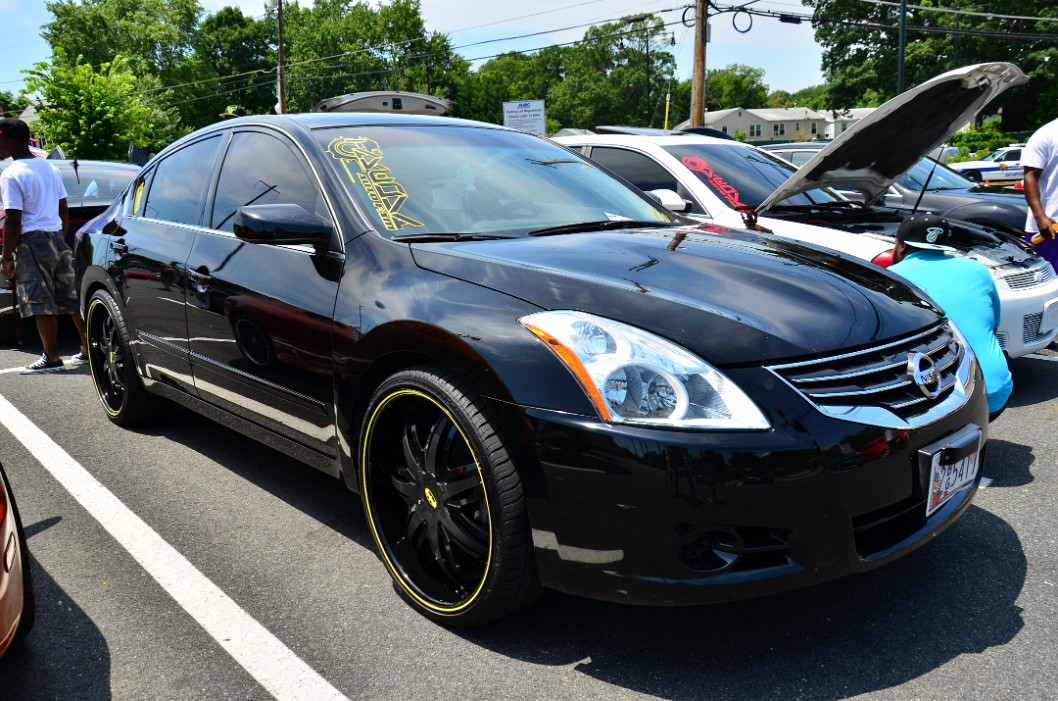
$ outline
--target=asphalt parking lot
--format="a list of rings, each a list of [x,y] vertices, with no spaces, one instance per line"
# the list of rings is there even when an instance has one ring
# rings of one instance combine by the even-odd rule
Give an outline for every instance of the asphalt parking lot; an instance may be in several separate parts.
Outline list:
[[[27,378],[16,373],[40,351],[0,349],[0,394],[6,404],[0,444],[27,527],[40,612],[34,633],[0,662],[0,699],[317,699],[782,699],[980,699],[1042,701],[1058,698],[1058,465],[1058,353],[1014,361],[1015,392],[1009,408],[992,426],[984,486],[967,514],[934,542],[881,570],[795,593],[735,604],[679,610],[619,606],[552,594],[519,614],[481,629],[453,632],[413,614],[397,597],[373,550],[358,502],[334,480],[200,417],[178,410],[150,428],[130,431],[109,424],[93,395],[87,369]],[[209,601],[178,602],[114,534],[57,478],[67,464],[41,446],[53,443],[173,549],[170,558],[186,561],[281,647],[254,648],[255,635],[241,635],[250,659],[232,653],[241,642],[216,636],[201,620]],[[268,687],[255,670],[270,668],[288,679],[279,687]],[[27,439],[15,413],[43,432],[41,439]]]

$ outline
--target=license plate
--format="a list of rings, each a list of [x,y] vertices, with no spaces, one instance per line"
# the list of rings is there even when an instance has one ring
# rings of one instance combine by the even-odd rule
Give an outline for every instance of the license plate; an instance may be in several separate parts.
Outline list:
[[[955,462],[947,464],[941,463],[944,452],[940,451],[932,455],[932,465],[929,491],[926,509],[927,517],[933,513],[960,491],[973,484],[978,472],[980,451],[976,451],[969,455]]]
[[[1045,305],[1043,316],[1040,323],[1040,334],[1046,334],[1058,326],[1058,300],[1052,300]]]

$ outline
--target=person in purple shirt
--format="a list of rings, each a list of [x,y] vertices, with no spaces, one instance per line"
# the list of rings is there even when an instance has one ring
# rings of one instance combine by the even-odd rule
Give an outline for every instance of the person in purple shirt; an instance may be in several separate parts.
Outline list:
[[[941,307],[967,340],[978,359],[984,378],[991,420],[997,418],[1009,400],[1013,384],[1007,361],[995,333],[1000,321],[1000,302],[992,276],[984,265],[968,257],[949,255],[956,250],[950,246],[951,230],[945,219],[929,214],[917,214],[906,219],[899,227],[893,253],[894,263],[889,270],[909,280],[924,290]]]

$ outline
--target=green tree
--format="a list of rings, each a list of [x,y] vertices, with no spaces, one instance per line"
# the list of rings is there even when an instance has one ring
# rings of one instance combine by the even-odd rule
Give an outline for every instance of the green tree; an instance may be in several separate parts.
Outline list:
[[[22,96],[18,96],[6,91],[0,91],[0,112],[6,113],[15,116],[29,106],[29,100]]]
[[[275,43],[277,32],[274,14],[259,20],[247,17],[236,7],[225,7],[203,19],[193,41],[193,52],[173,74],[180,86],[172,88],[172,100],[179,105],[183,120],[190,128],[197,128],[216,121],[220,112],[229,104],[239,104],[251,114],[273,113],[277,101],[276,50]]]
[[[322,99],[351,92],[378,90],[399,90],[430,93],[446,97],[469,67],[466,61],[455,55],[445,35],[427,32],[422,19],[419,0],[393,0],[376,8],[367,2],[347,0],[316,0],[312,8],[302,8],[293,4],[285,14],[288,110],[307,111]]]
[[[533,54],[507,53],[485,62],[477,71],[467,74],[451,95],[456,103],[452,113],[461,117],[496,123],[503,123],[502,102],[546,99],[551,88],[563,80],[567,51],[564,47],[550,47]]]
[[[793,101],[796,105],[816,110],[822,111],[828,109],[828,91],[826,85],[818,85],[804,88],[793,93],[792,97]]]
[[[42,36],[54,50],[63,49],[67,56],[83,56],[86,64],[96,66],[111,62],[119,54],[125,56],[130,69],[138,75],[153,74],[166,81],[193,51],[193,42],[203,10],[197,0],[48,0],[44,3],[56,19],[42,27]]]
[[[47,40],[55,54],[61,49],[67,57],[81,56],[83,63],[100,71],[104,65],[114,65],[118,56],[123,57],[123,64],[140,80],[140,90],[177,85],[188,80],[187,62],[194,55],[194,41],[203,11],[198,0],[47,0],[45,4],[56,19],[42,27],[42,37]],[[181,102],[178,106],[179,113],[174,118],[185,123],[194,124],[198,109],[195,103]],[[159,90],[155,96],[165,94]]]
[[[1058,9],[1052,0],[989,0],[986,6],[968,3],[935,3],[924,0],[908,13],[904,62],[904,90],[953,68],[988,61],[1008,61],[1025,69],[1033,79],[1027,87],[1006,91],[989,106],[989,113],[1003,113],[1004,130],[1019,130],[1038,118],[1040,108],[1054,92],[1054,76],[1042,60],[1054,49],[1055,23],[1015,19],[1020,16],[1058,18]],[[804,0],[804,4],[812,8],[816,39],[823,48],[822,67],[828,86],[828,108],[839,109],[880,104],[897,93],[899,4],[895,3],[870,3],[859,0]],[[931,11],[931,5],[956,12]]]
[[[550,55],[552,59],[561,58],[561,63],[548,63],[548,80],[547,109],[549,117],[564,127],[589,128],[604,124],[639,126],[659,126],[664,118],[665,97],[670,85],[674,61],[664,42],[665,33],[663,21],[653,14],[589,28],[581,43]]]
[[[174,115],[148,101],[141,92],[143,85],[129,69],[127,61],[120,55],[96,69],[79,56],[73,61],[68,59],[64,49],[58,48],[50,64],[42,61],[27,73],[26,92],[36,94],[40,101],[36,106],[39,121],[37,128],[51,145],[60,145],[67,155],[89,159],[126,160],[130,143],[134,143],[146,150],[156,150],[177,136]]]
[[[738,107],[749,109],[763,108],[768,106],[768,87],[763,81],[764,73],[763,69],[733,63],[725,68],[709,71],[706,87],[707,109],[713,111]]]

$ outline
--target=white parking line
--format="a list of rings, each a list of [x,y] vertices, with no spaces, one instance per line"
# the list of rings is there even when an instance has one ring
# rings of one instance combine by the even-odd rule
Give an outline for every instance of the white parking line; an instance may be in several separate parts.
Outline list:
[[[108,490],[0,394],[0,422],[141,565],[189,615],[255,679],[276,699],[283,701],[348,701],[347,697],[336,689],[240,607]]]

